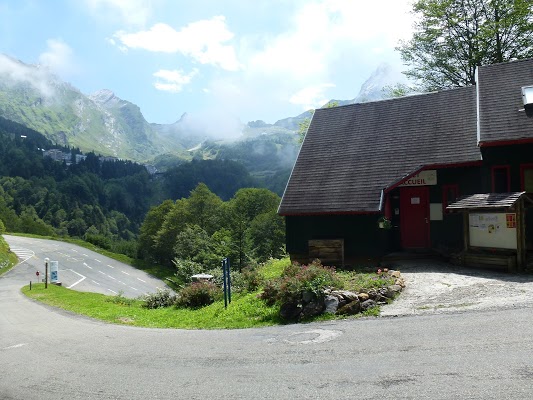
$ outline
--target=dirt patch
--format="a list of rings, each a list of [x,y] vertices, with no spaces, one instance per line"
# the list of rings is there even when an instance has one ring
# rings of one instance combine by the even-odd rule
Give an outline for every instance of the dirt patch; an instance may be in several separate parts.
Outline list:
[[[465,311],[470,310],[482,310],[525,307],[533,307],[533,274],[519,275],[474,268],[465,268],[433,260],[416,260],[396,263],[392,268],[400,270],[406,283],[406,287],[399,297],[391,304],[382,306],[381,316],[417,315]]]

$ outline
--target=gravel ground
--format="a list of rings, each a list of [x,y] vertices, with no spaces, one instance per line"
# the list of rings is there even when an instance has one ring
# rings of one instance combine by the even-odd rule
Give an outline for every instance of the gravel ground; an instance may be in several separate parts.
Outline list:
[[[381,316],[423,315],[429,314],[462,312],[472,310],[483,310],[511,308],[533,307],[533,274],[512,274],[487,270],[461,267],[434,260],[415,260],[395,263],[391,268],[400,270],[407,286],[399,297],[391,304],[382,306]]]

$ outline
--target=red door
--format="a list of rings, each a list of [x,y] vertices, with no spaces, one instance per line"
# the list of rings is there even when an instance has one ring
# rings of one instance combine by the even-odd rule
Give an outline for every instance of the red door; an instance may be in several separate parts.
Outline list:
[[[400,212],[401,240],[403,248],[429,248],[429,189],[426,185],[421,187],[404,187],[400,188]]]

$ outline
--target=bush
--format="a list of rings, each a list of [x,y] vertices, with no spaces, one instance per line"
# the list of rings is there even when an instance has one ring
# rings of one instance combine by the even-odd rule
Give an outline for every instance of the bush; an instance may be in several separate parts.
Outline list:
[[[235,271],[231,272],[231,283],[232,291],[237,292],[246,292],[248,293],[256,291],[261,285],[264,282],[257,268],[256,268],[250,266],[246,267],[240,272]]]
[[[85,241],[86,241],[100,248],[107,250],[111,250],[112,246],[112,244],[111,239],[103,235],[97,234],[90,234],[86,233],[85,236]]]
[[[199,308],[211,304],[222,297],[222,290],[212,282],[201,281],[203,282],[195,282],[187,286],[180,291],[176,304],[180,307]]]
[[[117,295],[110,297],[107,301],[112,302],[110,303],[118,304],[126,306],[131,306],[135,301],[135,299],[124,297],[122,290]]]
[[[0,234],[6,233],[5,232],[6,230],[4,224],[2,220],[0,218]]]
[[[292,264],[285,268],[280,278],[268,281],[265,286],[260,298],[270,305],[277,304],[297,304],[301,303],[303,296],[306,292],[319,299],[324,297],[324,290],[328,288],[337,288],[342,286],[342,282],[335,272],[336,271],[332,268],[322,266],[320,262],[317,260],[306,266],[301,266],[297,264]]]
[[[144,302],[143,307],[150,309],[154,309],[168,307],[176,304],[176,296],[167,289],[158,288],[157,291],[158,292],[146,294],[141,297],[141,300]]]
[[[169,279],[177,288],[182,288],[192,282],[192,276],[196,274],[202,273],[206,270],[202,265],[194,261],[177,258],[171,262],[175,265],[176,271],[173,277]]]

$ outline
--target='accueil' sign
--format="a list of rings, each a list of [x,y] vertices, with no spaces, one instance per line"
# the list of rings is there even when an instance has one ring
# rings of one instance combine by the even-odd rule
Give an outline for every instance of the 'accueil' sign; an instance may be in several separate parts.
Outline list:
[[[420,186],[437,185],[437,170],[424,170],[418,174],[411,177],[399,186]]]

